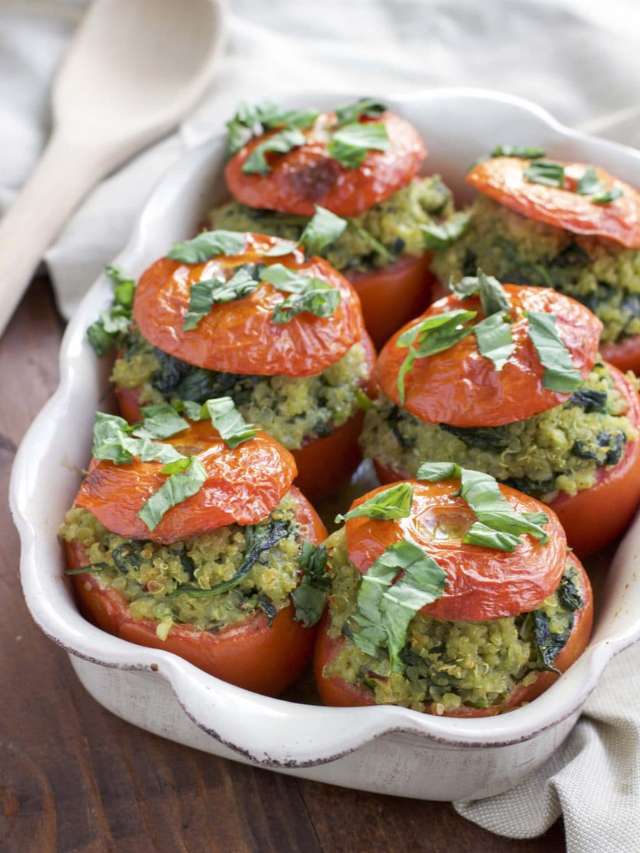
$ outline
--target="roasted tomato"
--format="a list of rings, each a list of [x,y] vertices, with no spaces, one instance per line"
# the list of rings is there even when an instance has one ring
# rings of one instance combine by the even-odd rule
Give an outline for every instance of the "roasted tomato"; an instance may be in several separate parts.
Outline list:
[[[543,185],[526,179],[525,174],[532,162],[522,158],[494,157],[480,162],[470,170],[466,179],[471,186],[501,204],[526,217],[572,233],[606,239],[631,249],[640,249],[640,195],[634,188],[612,176],[600,168],[595,168],[598,179],[606,191],[620,190],[622,195],[606,204],[595,204],[590,196],[576,192],[577,183],[589,167],[579,163],[564,163],[564,187]]]
[[[284,154],[266,154],[270,169],[266,175],[244,173],[243,167],[250,154],[278,130],[249,141],[227,164],[225,174],[227,185],[233,197],[247,206],[312,217],[318,204],[343,217],[355,217],[382,201],[407,184],[417,173],[426,155],[426,149],[417,131],[406,120],[388,112],[375,119],[361,118],[361,122],[384,122],[390,143],[385,151],[369,150],[362,165],[349,169],[328,154],[328,145],[332,126],[335,122],[335,113],[321,114],[313,126],[305,132],[306,143]]]
[[[203,631],[189,625],[174,625],[165,641],[156,636],[156,623],[149,620],[134,620],[125,599],[116,589],[101,586],[99,578],[88,573],[71,577],[77,599],[84,614],[100,628],[130,642],[174,653],[210,674],[243,688],[267,695],[278,695],[299,677],[311,656],[316,629],[307,629],[295,620],[292,605],[280,610],[270,626],[265,615],[261,613],[217,632]],[[326,536],[326,530],[313,508],[294,486],[292,490],[298,504],[297,517],[307,540],[319,545]],[[86,555],[78,544],[66,544],[67,561],[70,568],[77,569],[87,564]]]
[[[459,494],[460,481],[433,483],[412,481],[413,495],[411,514],[408,518],[383,521],[358,516],[345,522],[349,560],[364,575],[372,564],[389,546],[405,537],[416,544],[437,561],[448,577],[444,594],[420,612],[440,619],[458,621],[488,620],[532,610],[557,588],[565,568],[567,545],[565,534],[556,515],[535,499],[502,484],[499,490],[517,512],[545,511],[549,517],[544,529],[549,539],[542,543],[527,535],[522,537],[522,543],[511,553],[463,543],[462,538],[475,519],[475,515]],[[386,487],[381,487],[354,501],[352,507],[357,506]],[[437,530],[448,530],[449,538],[438,537]]]
[[[573,363],[583,377],[587,376],[596,360],[602,324],[588,309],[569,297],[547,288],[537,288],[506,284],[504,288],[510,296],[513,317],[512,332],[515,350],[499,373],[492,362],[479,353],[474,335],[470,334],[453,346],[430,357],[417,359],[405,379],[405,400],[401,406],[423,421],[461,427],[491,427],[526,419],[567,400],[571,394],[552,391],[542,386],[543,367],[528,333],[527,311],[538,311],[554,315],[559,335],[569,351]],[[387,397],[399,404],[398,373],[409,349],[397,346],[398,337],[422,319],[457,308],[476,310],[480,319],[482,312],[478,297],[463,299],[453,294],[436,302],[422,315],[395,334],[381,352],[376,369],[376,380]]]
[[[370,693],[337,677],[326,677],[323,670],[336,656],[345,642],[344,638],[330,638],[327,633],[328,619],[326,615],[321,623],[314,655],[315,681],[322,700],[326,705],[344,707],[374,705],[374,701]],[[570,554],[567,559],[577,570],[581,579],[585,600],[584,607],[577,612],[569,639],[555,660],[554,665],[560,673],[565,672],[580,655],[589,641],[593,619],[593,599],[591,586],[584,569],[576,557]],[[481,717],[495,715],[515,708],[534,699],[550,687],[559,675],[553,672],[540,672],[532,683],[518,685],[501,704],[486,708],[476,709],[468,707],[444,712],[444,716],[465,717]],[[436,713],[433,704],[423,707],[426,713]]]
[[[615,466],[600,468],[596,485],[572,495],[562,494],[548,504],[553,508],[564,528],[569,545],[581,559],[608,545],[622,534],[632,519],[640,503],[640,439],[627,444],[623,457]],[[636,429],[640,430],[640,405],[637,392],[628,379],[615,368],[608,365],[618,389],[629,403],[628,417]],[[381,483],[387,484],[406,479],[406,475],[374,461],[377,476]]]
[[[186,456],[195,456],[207,470],[207,479],[198,492],[167,511],[156,528],[151,532],[137,514],[143,505],[165,482],[161,463],[135,461],[126,465],[117,465],[109,461],[92,460],[88,473],[81,485],[75,503],[91,512],[108,530],[127,538],[144,539],[167,544],[234,523],[245,525],[255,524],[265,517],[287,492],[296,474],[295,462],[288,451],[265,433],[260,432],[250,441],[244,442],[233,449],[229,449],[209,421],[201,421],[175,436],[164,440]]]
[[[426,308],[431,300],[431,291],[435,278],[429,269],[430,255],[426,253],[421,256],[404,255],[392,264],[366,272],[355,272],[347,275],[361,300],[365,325],[376,347],[381,347],[395,331]]]
[[[190,364],[215,371],[255,375],[307,376],[317,374],[340,359],[364,334],[360,302],[351,284],[320,257],[305,261],[301,252],[294,251],[286,255],[269,256],[269,250],[282,244],[278,238],[247,234],[245,254],[235,256],[218,256],[203,264],[188,265],[166,258],[160,259],[145,271],[137,285],[134,308],[134,318],[143,336],[156,347]],[[307,312],[299,314],[286,323],[273,323],[272,311],[287,295],[264,282],[252,293],[240,299],[215,305],[194,330],[184,331],[183,326],[193,284],[215,277],[220,272],[251,263],[271,264],[280,263],[291,269],[318,277],[339,290],[341,298],[339,305],[330,317],[322,318]]]
[[[618,342],[604,344],[601,349],[602,355],[604,359],[619,369],[626,372],[630,370],[639,375],[640,375],[640,334],[635,336],[624,338]]]

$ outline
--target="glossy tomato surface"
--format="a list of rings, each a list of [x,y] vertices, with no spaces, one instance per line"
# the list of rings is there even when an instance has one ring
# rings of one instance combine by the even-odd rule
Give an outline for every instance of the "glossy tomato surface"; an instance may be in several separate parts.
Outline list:
[[[126,600],[117,590],[101,585],[99,578],[89,573],[71,577],[77,599],[84,614],[98,627],[128,641],[174,653],[210,674],[243,688],[267,695],[278,695],[300,676],[311,656],[316,628],[307,629],[295,620],[292,605],[280,610],[270,626],[265,615],[261,613],[218,632],[202,631],[190,625],[174,625],[165,641],[156,636],[156,622],[149,620],[135,620],[130,613]],[[326,537],[326,530],[313,508],[295,487],[291,490],[298,504],[297,517],[303,529],[302,534],[306,540],[318,544]],[[72,570],[86,565],[87,559],[81,546],[66,543],[67,564]]]
[[[284,244],[278,238],[246,234],[246,251],[242,255],[216,257],[203,264],[186,264],[166,258],[159,259],[144,272],[136,288],[134,318],[143,336],[156,347],[192,365],[216,371],[252,375],[308,376],[317,374],[336,362],[362,337],[364,330],[360,302],[351,284],[322,258],[306,260],[300,251],[277,256],[264,254]],[[184,331],[183,326],[193,285],[222,274],[229,278],[238,266],[257,263],[269,265],[277,263],[308,276],[317,277],[340,291],[340,303],[331,316],[323,318],[304,311],[285,323],[273,323],[273,310],[289,295],[264,282],[254,292],[242,298],[214,305],[194,329]]]
[[[601,352],[604,359],[622,371],[626,371],[630,370],[640,375],[640,335],[633,336],[624,338],[617,342],[609,343],[604,344],[601,348]]]
[[[429,268],[430,254],[426,253],[421,256],[403,255],[392,264],[365,272],[358,272],[346,274],[361,299],[364,323],[376,346],[380,348],[395,331],[422,312],[430,304],[432,287],[435,279]]]
[[[376,559],[391,545],[405,537],[419,546],[440,565],[446,575],[445,592],[440,598],[423,608],[422,612],[440,619],[458,621],[480,621],[514,615],[533,609],[557,587],[565,567],[567,546],[565,534],[555,513],[535,499],[501,484],[499,490],[514,510],[522,513],[544,511],[549,519],[543,530],[549,535],[546,543],[537,542],[531,535],[522,535],[522,541],[512,553],[468,544],[461,541],[476,517],[465,501],[459,496],[460,482],[451,480],[438,483],[410,481],[413,489],[413,500],[409,517],[395,520],[373,520],[366,517],[351,518],[345,523],[349,560],[364,575]],[[387,487],[381,487],[357,499],[351,507],[357,506]]]
[[[328,618],[326,615],[321,623],[314,654],[314,675],[319,694],[326,705],[344,707],[375,705],[373,694],[365,689],[337,677],[329,677],[324,674],[324,669],[335,657],[346,642],[343,638],[332,638],[327,634]],[[591,585],[584,569],[575,556],[569,554],[568,560],[578,571],[581,579],[585,602],[583,608],[576,612],[573,627],[568,640],[553,664],[561,672],[565,672],[583,652],[590,638],[593,620],[593,597]],[[443,716],[462,717],[478,717],[491,716],[512,710],[538,697],[556,681],[559,675],[553,672],[540,672],[533,683],[517,685],[504,701],[488,708],[465,707],[445,712]],[[435,705],[428,705],[422,710],[426,713],[436,714]]]
[[[267,516],[286,494],[296,474],[295,461],[287,450],[263,432],[233,449],[229,449],[209,421],[201,421],[175,436],[164,440],[186,456],[196,456],[206,470],[208,477],[198,492],[167,511],[156,528],[151,532],[138,515],[143,505],[168,479],[161,473],[162,463],[135,460],[129,464],[117,465],[109,461],[92,460],[88,473],[80,487],[75,504],[88,510],[109,530],[126,538],[145,539],[167,544],[234,523],[245,525],[257,523]]]
[[[599,468],[597,483],[590,488],[579,492],[573,496],[562,494],[551,503],[566,531],[568,543],[580,557],[584,557],[608,545],[622,533],[631,521],[640,503],[640,438],[627,444],[621,460],[616,466]],[[640,405],[637,391],[627,378],[615,368],[609,366],[619,391],[627,399],[629,407],[627,416],[636,429],[640,431]]]
[[[607,204],[595,204],[590,196],[578,193],[575,187],[589,166],[578,163],[564,163],[564,187],[550,186],[526,180],[525,173],[532,162],[521,158],[495,157],[483,161],[474,166],[467,175],[466,180],[474,188],[512,210],[528,218],[577,234],[597,237],[613,241],[627,248],[640,249],[640,195],[636,189],[612,176],[599,167],[595,170],[599,180],[606,190],[619,189],[623,195]]]
[[[500,372],[496,370],[492,361],[480,354],[474,333],[470,334],[450,348],[426,358],[418,358],[405,377],[405,400],[401,406],[423,421],[462,427],[492,427],[525,419],[566,401],[571,394],[552,391],[543,386],[543,367],[528,333],[527,312],[536,311],[554,315],[559,335],[569,352],[573,363],[583,377],[587,376],[596,360],[602,324],[584,305],[551,289],[507,284],[503,286],[510,298],[514,351]],[[459,308],[477,311],[477,321],[483,317],[478,297],[462,298],[452,294],[433,304],[421,317],[401,329],[382,349],[376,369],[376,380],[385,395],[399,405],[398,374],[409,349],[397,345],[398,337],[423,319]]]
[[[254,150],[278,131],[274,131],[249,141],[228,163],[225,169],[225,177],[229,190],[236,199],[247,206],[312,217],[317,204],[343,217],[356,217],[383,200],[410,182],[417,173],[426,155],[425,145],[413,126],[395,114],[388,112],[375,119],[360,119],[363,124],[371,121],[384,123],[390,142],[385,151],[368,150],[361,166],[353,168],[346,167],[329,155],[328,145],[335,120],[334,113],[321,114],[313,126],[304,132],[306,143],[284,154],[267,154],[270,170],[266,175],[245,173],[242,168]]]

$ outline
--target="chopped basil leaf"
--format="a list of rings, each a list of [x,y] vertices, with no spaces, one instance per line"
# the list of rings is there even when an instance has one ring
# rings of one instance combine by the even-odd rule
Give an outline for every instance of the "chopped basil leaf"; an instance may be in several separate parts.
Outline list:
[[[189,305],[183,321],[183,331],[190,331],[197,327],[200,322],[211,310],[214,304],[224,303],[245,297],[257,289],[259,282],[254,265],[247,264],[239,267],[227,282],[222,275],[195,283],[191,288]]]
[[[474,544],[512,552],[521,541],[519,537],[523,534],[528,534],[544,544],[548,539],[548,535],[541,527],[550,520],[543,512],[529,513],[520,513],[512,509],[511,505],[503,496],[496,480],[488,474],[463,468],[454,463],[424,463],[417,472],[417,479],[432,482],[455,478],[461,480],[461,496],[475,514],[477,521],[469,529],[463,541],[468,544]]]
[[[525,159],[536,159],[544,157],[546,153],[544,149],[537,147],[518,146],[508,145],[497,145],[492,151],[490,155],[492,158],[499,157],[515,157]]]
[[[113,462],[117,464],[129,464],[137,457],[144,462],[154,461],[167,463],[184,457],[171,445],[154,442],[145,437],[137,438],[131,435],[133,428],[121,417],[100,412],[97,412],[94,426],[92,454],[96,459]]]
[[[362,579],[357,601],[357,610],[351,621],[352,638],[355,644],[366,653],[375,656],[386,647],[392,671],[402,671],[400,653],[406,644],[408,627],[413,617],[421,608],[439,598],[444,592],[446,575],[437,562],[416,545],[404,538],[388,547],[372,565]],[[399,572],[404,572],[394,585],[393,581]]]
[[[379,492],[372,497],[350,510],[345,514],[340,514],[335,517],[335,523],[339,523],[355,517],[365,517],[376,520],[386,520],[404,518],[410,515],[413,492],[411,484],[407,482],[401,482]]]
[[[213,425],[229,448],[235,448],[240,444],[255,437],[258,430],[255,425],[247,423],[236,407],[232,397],[220,397],[207,400],[204,405],[211,419]]]
[[[304,129],[311,126],[318,116],[318,112],[312,109],[284,110],[271,102],[254,105],[241,104],[235,115],[226,123],[227,131],[227,156],[231,156],[236,153],[255,136],[259,136],[269,130],[280,128],[295,128]]]
[[[301,582],[291,595],[295,609],[295,619],[300,622],[306,627],[311,627],[319,621],[323,613],[330,585],[330,579],[326,571],[327,555],[327,548],[323,545],[317,546],[304,541],[300,558],[300,565],[303,571],[303,576]]]
[[[482,355],[492,361],[496,370],[501,371],[515,349],[511,331],[511,324],[505,320],[505,313],[497,312],[490,315],[473,327],[479,351]]]
[[[603,191],[603,187],[593,166],[588,166],[577,183],[576,188],[577,193],[585,195],[592,195]]]
[[[452,244],[464,234],[470,221],[471,214],[470,211],[461,211],[453,214],[447,221],[440,224],[421,225],[421,229],[424,236],[424,244],[426,249],[431,250],[438,250],[446,248]]]
[[[101,313],[100,318],[87,328],[87,337],[91,345],[98,356],[102,357],[119,344],[122,337],[130,328],[135,290],[135,280],[126,277],[116,268],[112,266],[107,266],[105,272],[110,279],[113,287],[113,300],[110,307]]]
[[[399,347],[408,347],[409,351],[402,364],[398,373],[397,384],[400,402],[404,403],[405,391],[405,376],[411,369],[416,359],[431,356],[452,347],[469,334],[473,330],[467,324],[476,316],[476,312],[462,309],[457,309],[435,315],[419,322],[400,336],[395,345]]]
[[[175,244],[167,255],[170,259],[192,264],[201,263],[219,255],[237,255],[243,253],[245,248],[245,234],[223,230],[201,232],[193,239]]]
[[[198,492],[207,479],[207,472],[201,461],[196,457],[188,457],[186,469],[182,461],[178,459],[181,469],[178,473],[172,473],[157,491],[147,500],[138,513],[139,517],[151,532],[156,528],[168,510],[184,501]],[[169,473],[174,469],[171,467],[165,467],[164,472]]]
[[[524,172],[524,178],[530,182],[554,187],[563,188],[564,184],[564,168],[562,164],[549,161],[539,160],[534,160]]]
[[[563,392],[574,391],[578,388],[582,381],[580,373],[574,366],[569,352],[559,335],[554,316],[543,312],[536,312],[532,311],[527,314],[528,324],[528,333],[544,368],[543,381],[544,387],[556,391]]]
[[[362,388],[357,387],[355,393],[356,398],[356,402],[359,408],[364,411],[367,411],[372,408],[374,404],[372,399],[368,396]]]
[[[265,155],[269,153],[276,153],[283,154],[303,145],[305,141],[305,137],[301,130],[295,129],[285,129],[275,134],[256,146],[242,166],[242,171],[247,174],[256,174],[265,175],[270,172],[270,167],[266,159]]]
[[[316,211],[305,227],[300,238],[300,243],[308,253],[312,255],[319,254],[322,250],[335,241],[342,235],[348,224],[346,220],[339,217],[322,207],[316,205]]]
[[[184,471],[191,466],[192,457],[184,457],[166,464],[162,467],[161,472],[166,475],[172,475]]]
[[[343,126],[357,121],[360,117],[377,118],[387,110],[387,106],[373,98],[363,97],[352,103],[336,108],[335,112],[338,126]]]
[[[619,198],[623,195],[622,189],[619,187],[613,187],[613,188],[595,195],[590,199],[593,204],[602,205],[607,205]]]
[[[463,278],[458,282],[450,285],[452,291],[462,298],[474,295],[479,295],[483,311],[487,317],[497,312],[508,312],[511,306],[509,296],[501,284],[495,277],[486,275],[482,270],[478,270],[477,276],[472,277],[468,276]]]
[[[209,415],[205,405],[189,400],[183,400],[182,402],[184,414],[192,421],[200,421],[206,419]]]
[[[265,257],[277,257],[293,253],[298,247],[298,243],[294,241],[278,238],[275,244],[270,248],[265,250],[261,250],[261,254]]]
[[[143,422],[133,430],[133,435],[140,438],[159,439],[170,437],[188,428],[189,424],[182,418],[170,404],[162,403],[144,407],[142,411],[144,418]]]
[[[389,146],[389,139],[385,124],[381,122],[356,122],[343,126],[333,133],[328,145],[328,155],[348,168],[357,168],[362,164],[369,150],[387,150]]]
[[[273,313],[273,323],[286,323],[298,314],[306,312],[325,318],[331,316],[337,308],[341,300],[341,294],[339,290],[318,277],[303,274],[279,264],[273,264],[263,269],[261,273],[261,280],[269,283],[277,289],[292,294],[276,306]]]

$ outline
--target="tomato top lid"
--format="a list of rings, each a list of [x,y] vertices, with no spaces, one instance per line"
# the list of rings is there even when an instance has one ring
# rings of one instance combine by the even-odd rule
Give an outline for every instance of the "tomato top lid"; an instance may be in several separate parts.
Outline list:
[[[196,491],[166,510],[154,528],[150,529],[140,514],[147,502],[168,482],[169,474],[163,461],[142,462],[138,457],[125,464],[94,458],[76,496],[75,505],[87,509],[111,532],[130,539],[142,539],[168,544],[205,533],[234,523],[244,526],[255,524],[267,517],[287,493],[297,473],[295,462],[291,453],[266,434],[261,432],[231,448],[208,420],[191,424],[177,434],[162,440],[162,447],[172,449],[190,461],[191,465],[180,473],[186,476],[196,468],[202,473],[200,481],[195,483]]]
[[[506,284],[501,287],[508,303],[504,316],[510,329],[512,349],[499,369],[491,358],[481,354],[478,335],[474,330],[485,315],[480,297],[476,294],[468,297],[454,293],[435,302],[424,314],[401,329],[384,345],[376,369],[376,381],[385,395],[424,422],[463,427],[493,427],[525,419],[562,403],[571,396],[572,390],[560,391],[555,388],[576,386],[590,372],[597,357],[602,324],[587,308],[576,301],[551,289]],[[403,377],[401,371],[412,346],[402,346],[398,343],[425,321],[455,311],[465,311],[469,319],[460,334],[468,333],[446,348],[427,357],[417,357]],[[567,380],[565,384],[556,382],[543,362],[543,357],[551,365],[557,354],[564,359]],[[555,335],[554,350],[551,354],[537,347]],[[542,322],[552,327],[539,329]]]
[[[567,553],[566,536],[556,515],[547,507],[535,499],[504,485],[498,485],[500,494],[514,512],[544,514],[546,541],[540,541],[529,534],[521,535],[519,544],[510,552],[463,542],[477,516],[462,497],[460,479],[448,479],[438,482],[408,481],[406,485],[412,491],[409,515],[400,518],[374,519],[363,515],[346,520],[346,534],[349,559],[363,576],[388,548],[401,540],[408,540],[434,560],[445,573],[444,590],[441,596],[419,611],[439,619],[457,621],[479,621],[515,615],[533,610],[557,588],[565,568]],[[365,494],[351,505],[353,509],[386,491],[390,487],[384,486]]]
[[[231,232],[208,232],[174,248],[171,255],[206,260],[189,263],[168,257],[156,261],[143,274],[136,288],[133,315],[142,335],[156,347],[192,365],[216,371],[252,375],[308,376],[318,374],[337,361],[364,336],[364,328],[359,299],[351,284],[326,261],[318,257],[307,259],[302,251],[289,241],[258,234],[230,234],[235,240],[233,254],[222,251],[211,256],[206,246],[214,242],[212,235],[227,235]],[[275,284],[267,282],[264,277],[273,277]]]
[[[225,169],[226,182],[233,197],[247,206],[310,217],[318,204],[341,216],[355,217],[387,198],[412,180],[426,156],[426,148],[416,129],[404,119],[386,110],[385,106],[367,98],[333,111],[320,114],[312,110],[278,111],[268,116],[261,107],[254,108],[247,117],[238,113],[229,124],[232,156]],[[259,135],[251,135],[256,127]]]
[[[467,175],[466,181],[479,191],[512,210],[526,217],[575,234],[607,239],[630,249],[640,249],[640,195],[635,188],[613,176],[601,168],[579,163],[571,163],[535,158],[496,156],[482,161],[474,166]]]

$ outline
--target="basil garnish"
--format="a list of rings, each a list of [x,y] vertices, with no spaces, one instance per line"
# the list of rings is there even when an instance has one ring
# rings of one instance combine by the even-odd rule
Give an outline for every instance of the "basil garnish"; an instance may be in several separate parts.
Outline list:
[[[214,427],[219,433],[227,446],[232,449],[242,443],[255,437],[258,428],[252,424],[247,423],[236,407],[232,397],[220,397],[207,400],[203,406],[207,411]]]
[[[405,393],[405,376],[411,369],[416,359],[431,356],[452,347],[469,334],[473,330],[467,324],[476,317],[476,312],[462,309],[454,310],[431,316],[419,322],[400,336],[396,342],[396,346],[410,348],[400,368],[397,379],[397,385],[400,402],[404,403]]]
[[[365,517],[376,520],[390,520],[408,517],[410,514],[413,495],[413,488],[409,482],[401,482],[383,490],[344,514],[338,514],[335,518],[335,523],[341,523],[349,519],[359,517]]]
[[[622,190],[618,187],[614,187],[609,190],[604,191],[595,195],[590,199],[593,204],[602,205],[607,205],[614,201],[623,195]]]
[[[131,320],[135,289],[135,280],[126,277],[116,268],[112,266],[107,266],[105,272],[110,279],[113,287],[113,300],[110,307],[101,313],[100,318],[87,328],[87,337],[93,349],[100,358],[120,344],[123,337],[129,330]]]
[[[328,144],[328,154],[347,168],[357,168],[362,164],[369,150],[387,150],[389,146],[389,139],[385,124],[381,122],[357,122],[344,125],[334,132]]]
[[[577,193],[585,195],[592,195],[603,191],[603,187],[593,166],[589,166],[585,170],[583,174],[577,183],[576,188]]]
[[[316,546],[308,542],[303,542],[300,560],[300,564],[303,574],[301,582],[291,595],[295,610],[295,618],[306,627],[311,627],[319,621],[323,613],[330,585],[330,579],[326,571],[327,555],[327,548],[323,545]]]
[[[144,418],[141,425],[137,426],[133,431],[133,435],[140,438],[159,439],[170,437],[188,428],[189,424],[177,413],[174,407],[167,403],[162,403],[144,407],[142,413]]]
[[[544,157],[546,153],[544,149],[537,147],[518,146],[510,145],[498,145],[492,150],[490,155],[492,158],[499,157],[513,157],[525,159],[538,159]]]
[[[192,264],[205,262],[213,257],[223,255],[237,255],[243,253],[245,248],[245,234],[224,230],[216,230],[199,233],[194,239],[176,243],[168,253],[168,257],[174,260]]]
[[[495,479],[488,474],[463,468],[455,463],[442,463],[424,463],[417,472],[417,479],[435,482],[447,479],[460,479],[461,485],[460,494],[477,518],[464,537],[463,542],[504,551],[511,552],[521,543],[521,535],[528,534],[544,544],[549,538],[541,526],[548,522],[548,518],[543,512],[531,513],[520,513],[512,509],[511,505],[503,496]]]
[[[402,671],[400,653],[406,643],[408,626],[416,613],[426,605],[440,597],[444,591],[446,576],[439,564],[415,544],[404,538],[387,548],[371,566],[363,577],[358,594],[356,612],[350,621],[353,642],[363,651],[374,657],[386,648],[392,671]],[[394,585],[393,580],[400,571],[404,573]]]
[[[563,392],[574,391],[578,388],[582,381],[580,373],[573,364],[569,351],[560,337],[557,329],[555,317],[547,313],[531,311],[527,314],[528,324],[528,333],[544,368],[543,379],[543,387],[556,391]]]
[[[387,106],[373,98],[363,97],[352,103],[336,108],[335,111],[338,127],[357,122],[360,117],[377,118],[387,110]]]
[[[564,165],[550,161],[538,160],[534,160],[524,172],[525,179],[531,182],[554,187],[563,188],[564,184]]]
[[[502,370],[515,349],[511,331],[511,324],[505,320],[505,313],[500,311],[490,315],[472,328],[476,338],[478,349],[482,356],[490,359],[498,372]]]
[[[346,220],[339,217],[322,207],[316,205],[316,211],[314,215],[307,223],[300,237],[300,243],[304,248],[306,252],[312,255],[319,254],[329,245],[337,240],[344,232],[348,224]]]
[[[426,249],[431,250],[438,250],[446,248],[452,244],[463,235],[470,221],[471,214],[470,211],[461,211],[453,214],[448,220],[440,224],[421,225],[421,230],[424,236],[424,244]]]
[[[155,461],[165,463],[171,462],[183,457],[172,445],[155,442],[146,437],[135,437],[132,433],[136,428],[128,424],[126,420],[118,416],[97,412],[94,425],[92,454],[96,459],[113,462],[117,464],[127,464],[132,462],[136,457],[145,463]]]
[[[189,331],[195,329],[203,318],[210,312],[214,304],[224,303],[245,297],[255,291],[259,284],[255,266],[247,264],[238,267],[230,279],[225,280],[223,275],[195,283],[191,286],[189,305],[183,321],[183,331]]]
[[[271,102],[253,105],[241,104],[235,115],[226,123],[227,131],[227,156],[230,157],[236,153],[255,136],[259,136],[270,130],[278,128],[290,128],[304,129],[310,127],[317,118],[319,113],[314,109],[284,110]]]
[[[494,277],[486,275],[482,270],[478,270],[478,274],[474,277],[468,276],[455,283],[451,283],[450,287],[455,294],[463,298],[475,295],[479,295],[483,311],[487,317],[492,314],[502,311],[508,312],[511,306],[508,294],[498,280]]]
[[[242,165],[242,173],[265,175],[271,171],[265,156],[268,153],[276,153],[283,154],[303,145],[305,141],[305,135],[299,129],[286,129],[275,134],[256,146]]]
[[[292,294],[276,306],[273,313],[273,322],[280,324],[289,322],[296,315],[305,312],[311,313],[316,316],[325,318],[330,316],[334,313],[341,301],[341,294],[339,290],[316,276],[306,275],[279,264],[273,264],[263,269],[261,273],[261,280],[269,283],[277,289]]]
[[[138,513],[138,517],[142,520],[151,532],[156,528],[168,510],[197,493],[207,479],[207,472],[201,461],[194,456],[173,461],[162,469],[162,473],[169,475],[167,480],[161,486],[144,504]]]

